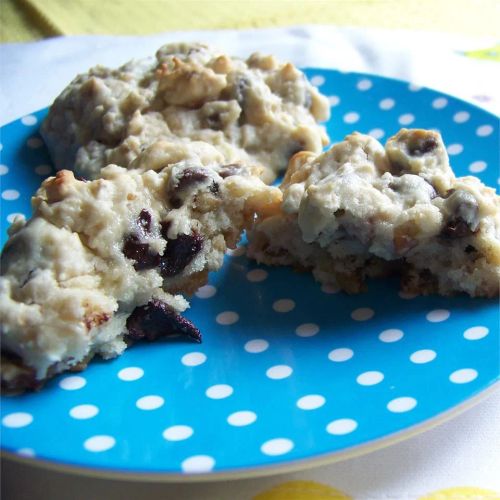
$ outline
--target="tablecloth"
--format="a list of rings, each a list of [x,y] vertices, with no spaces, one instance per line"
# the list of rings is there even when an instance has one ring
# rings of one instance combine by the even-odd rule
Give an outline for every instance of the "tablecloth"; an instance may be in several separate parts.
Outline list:
[[[131,58],[151,54],[162,43],[177,40],[200,40],[231,48],[232,53],[243,56],[255,50],[270,52],[303,66],[329,67],[380,74],[404,79],[456,95],[498,113],[500,109],[500,92],[498,84],[499,63],[495,61],[495,54],[483,57],[497,42],[491,38],[475,38],[414,32],[374,30],[325,26],[298,26],[285,29],[176,32],[145,37],[80,36],[51,39],[31,44],[9,44],[0,46],[0,121],[4,123],[50,103],[74,75],[97,63],[117,65]],[[88,479],[3,461],[3,487],[4,499],[133,499],[137,498],[158,499],[176,498],[286,500],[352,498],[356,500],[391,499],[498,499],[500,488],[500,394],[497,390],[485,401],[449,422],[407,441],[361,457],[319,468],[267,478],[203,484],[186,485],[127,483],[102,479]]]
[[[145,34],[183,29],[209,29],[266,27],[313,23],[325,23],[343,26],[374,26],[386,28],[420,29],[451,32],[474,35],[495,35],[498,30],[498,19],[500,15],[500,3],[495,0],[290,0],[73,0],[2,0],[0,7],[2,22],[0,37],[1,41],[14,41],[31,40],[48,36],[78,34]]]

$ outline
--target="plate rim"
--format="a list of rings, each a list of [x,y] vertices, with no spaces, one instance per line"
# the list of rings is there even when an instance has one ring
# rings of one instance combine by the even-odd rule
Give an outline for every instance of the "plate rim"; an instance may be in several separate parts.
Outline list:
[[[294,460],[280,464],[264,465],[253,467],[203,473],[154,472],[140,472],[133,470],[122,470],[105,467],[99,468],[33,457],[26,457],[4,449],[0,449],[0,457],[29,466],[33,466],[48,471],[71,474],[89,478],[153,483],[195,483],[225,481],[256,478],[296,472],[329,465],[370,454],[420,435],[445,423],[472,409],[480,403],[496,393],[500,393],[500,381],[498,377],[491,384],[474,395],[426,420],[385,436],[340,450],[298,460]]]

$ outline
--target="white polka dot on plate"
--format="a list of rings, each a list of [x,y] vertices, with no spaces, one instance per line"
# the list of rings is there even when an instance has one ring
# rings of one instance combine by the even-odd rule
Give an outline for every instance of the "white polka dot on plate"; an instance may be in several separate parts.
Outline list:
[[[276,438],[268,441],[262,444],[261,449],[262,453],[269,456],[277,456],[285,454],[289,452],[293,449],[294,445],[293,441],[289,439],[285,438]]]
[[[436,109],[442,109],[447,106],[448,102],[448,100],[447,99],[443,97],[441,97],[434,99],[432,102],[432,107]]]
[[[369,135],[374,138],[378,140],[385,136],[385,132],[383,129],[379,128],[375,128],[371,130],[370,130],[368,134]]]
[[[181,359],[181,363],[186,366],[192,367],[201,365],[202,364],[207,360],[207,356],[204,353],[200,352],[192,352],[184,355]]]
[[[256,422],[257,416],[254,412],[250,411],[243,411],[239,411],[235,412],[228,416],[227,421],[230,425],[238,427],[246,426]]]
[[[208,455],[196,455],[188,458],[184,460],[181,464],[181,468],[183,472],[188,473],[201,473],[210,472],[214,468],[215,464],[215,459]]]
[[[384,378],[384,374],[379,371],[368,371],[360,374],[356,379],[357,383],[364,386],[370,386],[375,385],[381,382]]]
[[[2,418],[2,426],[9,428],[20,428],[25,427],[31,424],[33,420],[33,416],[29,413],[25,412],[16,412],[7,415]]]
[[[487,163],[479,160],[480,161],[475,161],[470,164],[469,167],[469,171],[472,173],[479,173],[483,171],[487,168]]]
[[[265,280],[268,276],[268,272],[263,269],[256,269],[249,271],[246,276],[248,281],[253,282],[260,282]]]
[[[8,166],[4,165],[5,164],[0,164],[0,175],[6,175],[9,171],[9,170]]]
[[[399,116],[398,120],[399,124],[404,125],[408,125],[414,122],[415,118],[415,116],[414,115],[410,113],[407,113],[400,116]]]
[[[365,91],[371,89],[373,85],[372,81],[368,79],[363,79],[359,81],[358,81],[356,85],[356,88],[361,91]]]
[[[348,112],[343,116],[343,120],[345,123],[352,124],[358,122],[360,118],[360,116],[358,113],[354,112]]]
[[[158,409],[164,405],[164,398],[160,396],[156,395],[148,395],[140,398],[136,401],[136,407],[142,410],[146,410],[146,411]]]
[[[453,117],[453,121],[457,123],[464,123],[468,121],[470,117],[470,115],[468,112],[464,111],[460,111],[460,112],[455,113]]]
[[[456,155],[462,153],[464,148],[462,144],[454,143],[456,144],[449,144],[451,145],[447,146],[447,150],[448,154],[452,155]]]
[[[391,343],[396,342],[403,338],[404,334],[403,330],[397,329],[389,329],[382,331],[379,335],[379,340],[386,343]]]
[[[36,124],[38,120],[37,119],[34,115],[28,115],[21,118],[21,120],[22,124],[26,126],[31,126]]]
[[[416,399],[411,397],[400,397],[392,400],[387,404],[387,408],[390,412],[397,413],[402,413],[410,411],[416,407],[417,403]]]
[[[340,290],[338,287],[331,284],[324,284],[321,286],[321,290],[323,293],[330,294],[335,294],[339,292]]]
[[[412,83],[411,82],[408,86],[408,89],[413,92],[416,92],[421,90],[422,88],[422,86]]]
[[[362,307],[364,308],[358,308],[352,311],[351,314],[351,318],[356,321],[366,321],[370,319],[374,316],[374,310],[370,308],[366,308]]]
[[[445,309],[437,309],[431,311],[426,315],[426,319],[430,322],[441,322],[447,320],[450,316],[450,311]]]
[[[284,379],[285,378],[289,377],[293,373],[293,369],[290,366],[286,365],[275,365],[267,370],[266,372],[266,376],[271,379],[276,380]]]
[[[379,104],[380,109],[384,110],[388,110],[392,109],[395,105],[395,100],[391,98],[385,98],[380,101]]]
[[[103,452],[108,450],[114,447],[116,443],[116,439],[111,436],[107,435],[98,435],[90,437],[86,440],[83,445],[86,450],[92,452]]]
[[[321,407],[325,404],[326,400],[322,395],[314,394],[304,396],[297,400],[296,406],[303,410],[312,410],[317,409]]]
[[[326,430],[329,434],[336,435],[343,435],[348,434],[354,431],[358,427],[358,423],[354,419],[346,418],[341,418],[343,419],[338,419],[331,422],[327,425]]]
[[[71,391],[74,390],[78,390],[84,387],[87,382],[85,378],[81,376],[68,376],[59,381],[59,387],[62,389]]]
[[[92,418],[99,413],[99,409],[97,406],[90,404],[83,404],[74,407],[70,409],[69,414],[72,418],[80,420],[84,420]]]
[[[328,99],[330,106],[336,106],[340,103],[340,99],[339,97],[335,95],[332,95],[328,97]]]
[[[19,455],[26,457],[35,457],[36,453],[35,453],[34,449],[30,448],[21,448],[16,451],[16,453]]]
[[[405,292],[406,291],[402,291],[398,292],[398,294],[399,297],[404,300],[409,300],[413,299],[417,297],[417,294],[413,293]]]
[[[291,311],[295,308],[295,304],[296,305],[294,301],[290,299],[280,299],[276,301],[275,301],[272,306],[275,311],[281,313],[286,313]]]
[[[479,126],[476,130],[476,134],[481,137],[490,136],[493,131],[493,127],[490,125],[481,125],[483,126]]]
[[[457,370],[450,374],[449,379],[452,383],[459,384],[463,384],[468,383],[476,379],[478,375],[478,373],[475,369],[467,368]]]
[[[434,350],[427,349],[424,349],[416,351],[410,355],[410,359],[413,363],[420,364],[424,364],[432,361],[436,358],[437,354]]]
[[[320,329],[318,325],[314,323],[305,323],[300,325],[296,328],[295,333],[300,337],[311,337],[315,335],[319,332]]]
[[[352,350],[348,348],[338,348],[333,350],[328,354],[328,358],[330,361],[337,362],[343,362],[348,360],[352,358],[354,354],[353,350]]]
[[[7,201],[13,201],[19,198],[20,194],[19,191],[12,189],[7,189],[2,192],[1,195],[2,198]]]
[[[44,164],[40,164],[42,165],[39,165],[34,169],[36,174],[41,175],[47,175],[52,172],[52,168],[50,165]]]
[[[223,399],[228,397],[232,395],[234,391],[230,385],[224,384],[217,384],[208,388],[205,393],[208,398],[213,399]]]
[[[474,326],[476,327],[467,328],[469,329],[465,330],[463,335],[465,339],[470,340],[478,340],[483,338],[488,335],[489,331],[490,330],[486,327],[482,326]]]
[[[194,431],[190,426],[184,425],[174,425],[164,430],[162,434],[163,438],[168,441],[181,441],[187,439],[193,435]]]
[[[25,218],[25,215],[21,213],[12,213],[8,215],[7,218],[6,218],[9,223],[13,223],[16,217],[20,217]]]
[[[216,321],[218,324],[226,326],[231,325],[235,323],[239,320],[239,316],[236,312],[232,311],[226,311],[219,313],[216,317]]]
[[[43,145],[43,141],[39,138],[37,137],[30,137],[27,141],[27,146],[32,149],[36,149],[42,146]]]
[[[325,79],[324,76],[320,75],[314,75],[310,80],[311,84],[315,86],[320,86],[324,84],[325,83]]]
[[[212,297],[216,294],[217,290],[214,286],[210,285],[206,285],[201,287],[195,292],[195,295],[199,298],[203,299],[207,299]]]
[[[263,339],[254,339],[245,343],[244,348],[247,352],[252,353],[259,353],[263,352],[267,350],[269,346],[269,342]]]
[[[143,377],[144,373],[143,369],[139,367],[126,367],[128,368],[121,369],[118,373],[118,378],[124,381],[134,381],[139,379]]]

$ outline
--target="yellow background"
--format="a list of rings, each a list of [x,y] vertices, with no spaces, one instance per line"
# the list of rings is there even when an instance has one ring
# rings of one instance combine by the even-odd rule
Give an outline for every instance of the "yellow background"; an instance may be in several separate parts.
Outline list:
[[[0,41],[28,41],[50,36],[77,34],[146,34],[172,30],[240,28],[283,26],[301,24],[327,24],[389,28],[416,29],[453,32],[462,34],[497,36],[500,16],[500,1],[496,0],[274,0],[267,1],[212,0],[0,0],[1,30]]]

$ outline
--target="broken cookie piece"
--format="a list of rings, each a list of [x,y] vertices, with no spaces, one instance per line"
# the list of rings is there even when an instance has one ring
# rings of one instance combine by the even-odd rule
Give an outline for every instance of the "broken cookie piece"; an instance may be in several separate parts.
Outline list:
[[[317,123],[328,119],[330,107],[327,100],[307,80],[304,74],[290,63],[281,63],[272,56],[253,54],[246,60],[230,57],[215,49],[202,44],[177,43],[163,46],[156,52],[156,58],[132,61],[115,70],[98,66],[75,78],[54,102],[41,131],[57,169],[73,169],[79,175],[92,179],[99,178],[102,167],[111,163],[129,168],[143,149],[159,139],[167,139],[180,145],[194,143],[197,149],[202,149],[201,141],[213,145],[227,163],[242,160],[265,166],[261,176],[270,183],[277,173],[284,170],[291,156],[302,149],[319,153],[328,141],[325,129]],[[161,166],[148,163],[150,169]]]
[[[18,218],[10,229],[10,237],[2,253],[0,284],[0,306],[2,349],[2,386],[11,389],[37,388],[48,378],[62,371],[83,369],[95,354],[107,359],[120,355],[129,342],[178,335],[199,342],[202,338],[197,328],[182,315],[189,303],[179,293],[191,294],[207,281],[208,272],[220,268],[227,247],[234,248],[244,228],[250,226],[257,211],[275,210],[281,201],[280,189],[264,185],[254,168],[239,164],[232,175],[227,175],[228,167],[223,165],[205,165],[191,158],[168,166],[158,171],[129,170],[113,165],[104,168],[100,179],[93,181],[78,181],[71,172],[64,170],[44,181],[32,201],[34,216],[27,222]]]
[[[299,153],[291,160],[281,186],[284,199],[279,211],[261,216],[251,234],[248,255],[264,263],[274,265],[290,265],[311,270],[318,281],[338,287],[350,293],[362,292],[367,277],[399,272],[403,291],[415,294],[439,293],[446,296],[463,291],[471,296],[493,297],[499,294],[500,268],[500,200],[493,189],[486,187],[475,177],[456,177],[450,167],[446,149],[439,134],[433,131],[403,129],[383,146],[373,138],[357,133],[352,134],[323,154]]]

